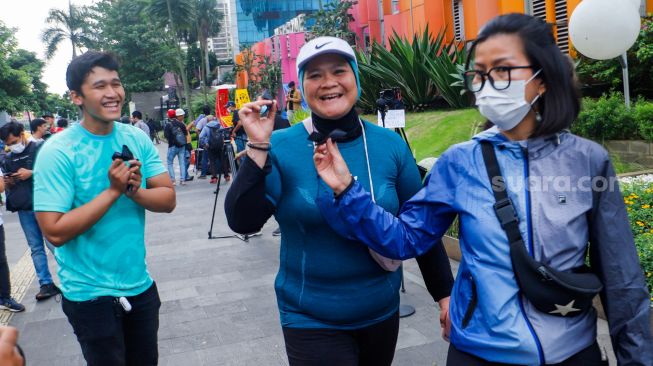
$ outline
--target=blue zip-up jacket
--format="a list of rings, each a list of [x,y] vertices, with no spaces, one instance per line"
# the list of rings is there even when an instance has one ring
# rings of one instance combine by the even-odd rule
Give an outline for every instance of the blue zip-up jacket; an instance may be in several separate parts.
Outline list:
[[[511,142],[493,128],[447,150],[437,162],[425,187],[403,206],[399,218],[374,205],[358,182],[336,199],[323,195],[319,201],[320,208],[327,221],[340,234],[363,242],[381,254],[393,258],[404,259],[419,255],[430,248],[445,232],[457,215],[460,219],[460,241],[462,260],[452,294],[450,313],[452,325],[450,339],[456,348],[489,361],[524,365],[535,365],[561,362],[592,344],[596,338],[596,314],[595,310],[573,317],[559,317],[539,312],[521,295],[512,270],[508,240],[493,210],[494,198],[478,141],[487,140],[494,145],[501,171],[506,180],[509,195],[518,214],[521,234],[532,257],[558,270],[568,270],[583,265],[589,241],[592,249],[591,264],[605,285],[600,297],[607,313],[614,348],[620,365],[653,365],[653,342],[650,332],[650,300],[638,259],[624,203],[607,152],[599,145],[566,132],[521,142]],[[607,189],[590,189],[594,186]],[[600,182],[610,183],[603,187]]]

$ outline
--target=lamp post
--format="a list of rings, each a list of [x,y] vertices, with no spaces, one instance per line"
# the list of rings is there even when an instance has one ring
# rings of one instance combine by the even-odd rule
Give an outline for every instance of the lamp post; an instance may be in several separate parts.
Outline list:
[[[622,67],[624,88],[625,105],[630,109],[630,100],[627,57],[626,52],[635,42],[639,34],[641,22],[639,11],[639,0],[616,1],[610,0],[584,0],[575,9],[569,20],[569,35],[572,42],[579,52],[589,58],[600,60],[606,60],[618,57]]]

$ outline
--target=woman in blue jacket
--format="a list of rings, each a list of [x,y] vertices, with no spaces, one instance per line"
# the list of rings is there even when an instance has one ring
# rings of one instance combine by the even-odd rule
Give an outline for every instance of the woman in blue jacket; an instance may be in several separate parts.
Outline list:
[[[237,233],[257,232],[273,214],[281,228],[280,266],[275,286],[286,349],[290,366],[391,366],[397,339],[400,273],[390,266],[389,260],[381,258],[359,242],[346,239],[332,230],[321,215],[315,201],[322,192],[333,193],[319,178],[313,164],[314,145],[322,143],[330,136],[340,141],[344,157],[365,188],[374,192],[374,199],[389,212],[398,212],[400,205],[417,192],[421,186],[418,170],[410,151],[398,134],[361,120],[354,109],[360,90],[356,59],[353,49],[343,40],[332,37],[319,37],[305,44],[300,51],[297,62],[300,89],[312,112],[310,118],[289,128],[273,132],[276,103],[264,99],[246,104],[239,111],[240,120],[249,137],[247,156],[227,194],[225,208],[229,225]],[[447,313],[449,292],[453,281],[447,256],[441,245],[417,259],[432,298],[440,303],[443,315]]]
[[[573,298],[570,302],[552,304],[553,310],[544,312],[528,286],[522,287],[525,272],[514,272],[521,262],[512,258],[514,248],[523,251],[530,262],[536,263],[548,287],[552,277],[544,274],[561,273],[557,278],[577,278],[585,260],[589,242],[592,271],[604,286],[600,296],[608,318],[613,345],[620,365],[653,365],[653,343],[650,332],[650,300],[638,259],[623,200],[607,153],[600,145],[570,134],[568,128],[578,115],[580,101],[570,65],[558,49],[549,25],[538,19],[524,14],[509,14],[492,19],[480,32],[470,51],[475,64],[465,75],[467,89],[474,92],[480,112],[496,126],[465,142],[451,147],[439,158],[426,186],[403,206],[399,218],[375,204],[363,186],[353,178],[335,143],[317,147],[314,161],[320,177],[333,189],[335,197],[323,196],[319,201],[321,212],[335,231],[353,240],[361,241],[385,256],[404,259],[420,254],[436,245],[455,217],[459,216],[462,259],[451,296],[449,365],[602,365],[601,354],[596,341],[596,312],[590,305],[582,309]],[[490,180],[483,149],[487,156],[495,155],[504,181]],[[507,189],[507,200],[495,205],[499,182]],[[500,212],[509,201],[515,212],[505,217]],[[514,228],[512,240],[499,222]]]

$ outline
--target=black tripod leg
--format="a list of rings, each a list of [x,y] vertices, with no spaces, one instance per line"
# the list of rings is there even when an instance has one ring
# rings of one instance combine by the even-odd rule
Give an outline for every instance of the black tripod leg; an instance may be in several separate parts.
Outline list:
[[[215,195],[214,204],[211,222],[210,229],[208,233],[208,238],[211,239],[212,237],[212,230],[214,223],[215,213],[217,205],[218,196],[220,188],[221,179],[221,175],[218,175],[216,190],[214,193]]]

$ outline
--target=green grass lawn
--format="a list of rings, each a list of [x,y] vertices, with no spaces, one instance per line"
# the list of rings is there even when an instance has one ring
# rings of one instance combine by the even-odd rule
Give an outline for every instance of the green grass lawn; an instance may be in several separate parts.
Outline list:
[[[448,110],[417,112],[410,112],[406,113],[406,133],[408,137],[410,146],[417,161],[419,161],[427,157],[437,157],[449,147],[454,144],[469,140],[472,136],[480,131],[481,127],[485,120],[475,109],[464,109],[460,110]],[[364,115],[363,118],[371,122],[377,122],[376,115]]]

